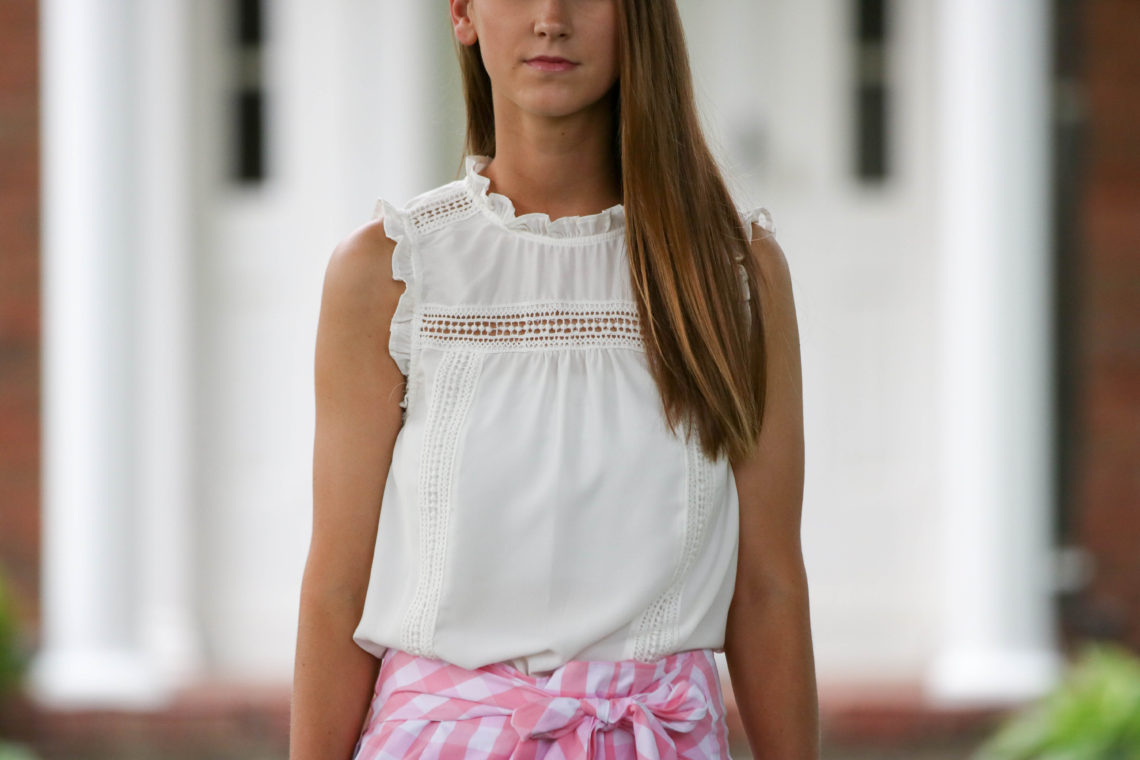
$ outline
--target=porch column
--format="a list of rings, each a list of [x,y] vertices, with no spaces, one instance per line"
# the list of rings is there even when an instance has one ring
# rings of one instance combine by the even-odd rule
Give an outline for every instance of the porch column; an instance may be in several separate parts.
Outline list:
[[[925,684],[931,699],[941,702],[1016,701],[1038,696],[1055,682],[1059,668],[1052,594],[1051,510],[1052,506],[1051,416],[1049,182],[1049,12],[1046,0],[941,0],[938,24],[939,205],[942,315],[941,524],[943,573],[941,639]]]
[[[120,0],[45,0],[41,3],[43,324],[42,641],[29,678],[32,696],[54,707],[147,707],[161,703],[176,678],[196,665],[196,637],[188,571],[187,408],[186,326],[188,295],[184,121],[185,67],[183,0],[159,0],[141,5]]]

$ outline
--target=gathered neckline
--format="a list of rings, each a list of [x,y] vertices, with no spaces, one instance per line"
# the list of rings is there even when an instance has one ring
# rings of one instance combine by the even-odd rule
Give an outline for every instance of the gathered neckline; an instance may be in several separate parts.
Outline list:
[[[490,157],[482,155],[468,155],[465,159],[465,185],[474,202],[488,212],[504,226],[516,231],[552,238],[567,239],[614,235],[624,232],[625,214],[624,205],[620,203],[593,214],[564,216],[553,219],[545,212],[534,212],[518,215],[511,199],[503,194],[490,191],[490,179],[480,172],[491,161]]]

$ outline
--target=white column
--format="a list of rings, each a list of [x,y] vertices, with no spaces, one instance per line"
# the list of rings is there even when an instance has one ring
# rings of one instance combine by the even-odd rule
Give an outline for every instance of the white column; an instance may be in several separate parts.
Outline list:
[[[1051,392],[1048,211],[1049,150],[1048,3],[1044,0],[942,0],[939,21],[940,216],[942,305],[942,523],[944,576],[941,642],[927,679],[928,694],[934,701],[1017,701],[1037,696],[1054,684],[1061,663],[1055,640],[1051,556]]]
[[[194,571],[193,468],[195,461],[193,443],[193,337],[192,323],[194,295],[191,159],[195,155],[190,108],[193,53],[191,49],[192,0],[151,0],[138,5],[137,32],[137,112],[139,123],[136,155],[138,166],[137,220],[139,241],[136,263],[136,331],[139,391],[134,401],[138,417],[138,445],[134,459],[138,498],[136,504],[141,572],[137,588],[139,642],[166,684],[189,680],[200,666],[198,618],[194,603]]]
[[[181,212],[185,153],[178,104],[185,56],[164,48],[175,43],[180,22],[173,0],[152,4],[138,17],[131,12],[140,5],[122,0],[45,0],[41,5],[42,52],[43,428],[43,640],[29,679],[33,697],[57,707],[109,706],[144,707],[160,703],[169,690],[169,670],[184,671],[192,660],[193,643],[184,540],[186,534],[185,377],[186,228]],[[146,35],[155,35],[153,54],[140,56]]]

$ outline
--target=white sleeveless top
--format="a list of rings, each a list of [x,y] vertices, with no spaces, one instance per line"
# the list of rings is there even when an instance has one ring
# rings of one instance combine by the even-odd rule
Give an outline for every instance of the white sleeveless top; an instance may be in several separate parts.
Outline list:
[[[381,198],[374,209],[395,245],[392,274],[406,284],[391,325],[389,351],[406,376],[404,413],[383,495],[373,562],[364,607],[352,640],[378,658],[389,646],[471,668],[506,660],[527,674],[551,670],[573,659],[651,661],[682,649],[722,649],[737,565],[738,505],[734,476],[726,456],[712,462],[701,450],[695,432],[689,443],[668,431],[658,390],[648,370],[628,271],[622,204],[592,215],[551,218],[541,213],[516,215],[509,197],[489,191],[485,156],[466,157],[466,176],[420,195],[399,209]],[[772,229],[766,208],[740,212],[749,232],[753,221]]]

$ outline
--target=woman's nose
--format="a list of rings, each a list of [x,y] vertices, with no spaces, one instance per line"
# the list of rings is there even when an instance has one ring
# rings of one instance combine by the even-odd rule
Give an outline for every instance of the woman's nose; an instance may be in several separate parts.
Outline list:
[[[534,30],[537,35],[553,38],[558,38],[568,36],[570,32],[569,20],[567,16],[564,0],[542,0],[539,4]]]

